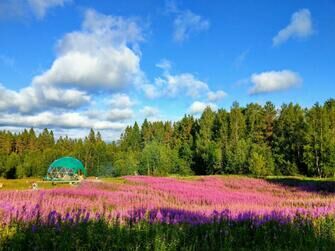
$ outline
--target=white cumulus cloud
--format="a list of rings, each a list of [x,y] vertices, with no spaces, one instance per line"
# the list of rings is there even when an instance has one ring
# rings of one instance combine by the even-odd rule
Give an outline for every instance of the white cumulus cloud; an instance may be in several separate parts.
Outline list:
[[[250,94],[266,93],[278,91],[287,89],[291,87],[296,86],[302,83],[302,78],[296,73],[292,71],[288,70],[284,70],[280,71],[271,71],[254,74],[253,73],[250,80],[254,85],[249,91]]]
[[[132,109],[128,108],[112,108],[107,117],[108,120],[113,121],[122,121],[130,119],[133,117],[133,113]]]
[[[118,122],[111,122],[107,120],[93,119],[89,117],[78,112],[74,112],[56,113],[48,111],[30,115],[23,115],[19,113],[8,113],[0,114],[0,126],[30,127],[43,128],[47,127],[52,128],[91,128],[103,130],[107,129],[114,130],[120,130],[124,129],[126,125],[122,123]]]
[[[142,90],[147,97],[153,99],[163,97],[167,97],[174,98],[180,96],[184,96],[194,98],[203,98],[207,97],[208,101],[214,102],[222,100],[227,94],[222,90],[215,91],[211,91],[208,84],[204,81],[199,79],[191,73],[186,72],[182,73],[176,74],[171,73],[171,67],[172,63],[165,58],[155,65],[163,70],[162,75],[154,79],[153,83],[146,83],[141,85]]]
[[[168,73],[163,76],[163,78],[157,78],[155,83],[159,86],[163,86],[162,85],[166,87],[166,94],[169,96],[175,96],[179,93],[181,92],[185,92],[186,96],[195,97],[199,96],[203,92],[208,90],[208,84],[196,78],[193,74],[187,73],[185,73],[174,75]]]
[[[149,99],[154,99],[162,96],[164,91],[159,89],[160,88],[152,84],[143,84],[141,87],[146,97],[151,98]]]
[[[83,89],[114,89],[121,88],[127,85],[136,83],[143,75],[140,66],[140,54],[134,49],[139,41],[143,39],[140,28],[134,20],[100,14],[92,10],[88,10],[85,15],[85,19],[81,30],[66,34],[58,43],[57,49],[58,55],[48,70],[33,79],[33,84],[72,86]]]
[[[118,93],[113,95],[112,95],[109,101],[109,103],[112,107],[119,108],[128,108],[133,106],[135,102],[131,100],[131,98],[126,94],[122,93]]]
[[[44,109],[55,108],[73,109],[81,106],[88,103],[92,98],[85,92],[74,89],[61,89],[55,88],[51,86],[41,86],[35,85],[24,88],[18,91],[11,90],[6,88],[0,84],[0,110],[5,111],[9,110],[14,112],[17,111],[23,113],[28,113],[36,111],[40,111]]]
[[[214,102],[219,101],[226,97],[227,95],[228,94],[221,90],[219,90],[215,92],[212,91],[208,92],[207,97],[209,101]]]
[[[175,97],[180,94],[188,96],[193,98],[197,97],[201,95],[205,92],[210,91],[207,83],[199,79],[190,73],[172,74],[170,72],[171,64],[168,60],[164,60],[157,64],[156,66],[163,69],[163,74],[155,79],[153,84],[143,84],[141,87],[145,94],[148,98],[169,97]]]
[[[154,107],[148,106],[144,106],[140,111],[146,118],[155,117],[159,115],[159,109],[158,109]]]
[[[35,87],[37,92],[41,92],[39,97],[42,102],[39,106],[50,108],[51,106],[54,107],[61,107],[71,109],[78,108],[84,104],[90,103],[91,99],[91,98],[86,92],[77,90],[78,89],[64,89],[56,88],[51,86],[47,86],[39,89]]]
[[[192,103],[188,110],[189,113],[194,114],[199,114],[203,112],[206,108],[207,107],[209,107],[213,110],[217,110],[217,106],[216,105],[212,103],[208,103],[197,101],[196,101]]]
[[[89,128],[93,128],[107,132],[115,138],[134,116],[133,107],[137,104],[128,94],[119,92],[120,88],[127,86],[137,90],[148,82],[140,81],[146,78],[140,67],[141,53],[139,49],[139,43],[143,40],[142,31],[137,20],[101,14],[93,10],[87,10],[85,14],[81,29],[64,35],[57,43],[57,55],[49,69],[32,79],[31,84],[17,91],[0,84],[0,128],[20,128],[29,127],[42,128],[46,127],[55,129],[62,134],[71,131],[84,131]],[[33,1],[37,4],[43,2]]]
[[[303,9],[296,12],[292,15],[290,24],[286,27],[279,31],[277,35],[273,38],[273,46],[277,46],[285,42],[289,39],[293,37],[301,38],[305,38],[313,34],[313,25],[310,11],[307,9]]]

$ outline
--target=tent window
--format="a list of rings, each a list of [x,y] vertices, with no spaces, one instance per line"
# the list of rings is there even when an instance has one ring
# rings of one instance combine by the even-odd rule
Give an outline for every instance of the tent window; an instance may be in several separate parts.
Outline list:
[[[73,176],[74,174],[74,173],[73,169],[68,169],[68,174],[69,176]]]

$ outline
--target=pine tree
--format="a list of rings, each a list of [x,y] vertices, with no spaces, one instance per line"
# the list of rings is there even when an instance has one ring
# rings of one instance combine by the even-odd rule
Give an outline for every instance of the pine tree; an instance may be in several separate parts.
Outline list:
[[[247,157],[249,149],[249,143],[246,139],[245,134],[245,130],[246,126],[245,122],[245,118],[243,114],[243,111],[237,102],[234,102],[229,115],[229,144],[227,145],[226,156],[227,162],[226,160],[226,165],[223,170],[228,173],[243,173],[247,172]]]
[[[276,110],[274,104],[268,101],[264,106],[263,108],[264,112],[264,118],[265,126],[264,135],[266,142],[268,146],[272,147],[273,135],[273,130],[274,124],[276,117]]]
[[[199,120],[199,129],[196,135],[195,143],[195,156],[194,160],[193,169],[197,174],[212,174],[217,173],[221,171],[222,157],[221,149],[219,145],[213,139],[213,128],[214,124],[215,114],[210,107],[207,107],[202,114],[201,118]]]
[[[306,127],[305,116],[304,110],[298,105],[290,104],[288,105],[282,105],[279,117],[275,122],[274,127],[273,151],[277,169],[281,174],[286,175],[294,175],[299,173],[306,173],[306,168],[305,164],[303,160],[304,154],[304,144]]]

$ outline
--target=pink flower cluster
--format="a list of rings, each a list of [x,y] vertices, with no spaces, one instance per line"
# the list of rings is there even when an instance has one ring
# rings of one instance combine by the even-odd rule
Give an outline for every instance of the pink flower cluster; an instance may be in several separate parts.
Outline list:
[[[162,177],[132,176],[127,176],[124,183],[100,182],[85,181],[77,187],[69,188],[57,188],[49,190],[0,191],[0,223],[8,223],[13,220],[20,220],[28,222],[38,218],[45,222],[50,222],[50,219],[56,218],[63,221],[84,221],[92,218],[97,219],[103,217],[108,220],[115,219],[141,219],[149,216],[151,220],[177,222],[184,221],[191,222],[195,219],[200,222],[204,222],[220,217],[227,217],[231,219],[240,220],[244,218],[257,218],[261,220],[277,218],[288,219],[298,214],[307,215],[313,217],[318,217],[328,215],[335,215],[335,198],[334,193],[320,193],[272,183],[265,180],[244,177],[222,176],[209,176],[192,179],[182,179]]]

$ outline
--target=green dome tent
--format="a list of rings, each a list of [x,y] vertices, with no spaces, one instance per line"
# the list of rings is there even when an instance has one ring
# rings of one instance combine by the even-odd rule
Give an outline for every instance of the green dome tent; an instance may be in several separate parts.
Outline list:
[[[48,169],[46,180],[57,181],[63,181],[78,180],[82,178],[87,175],[87,174],[86,170],[81,161],[75,158],[71,157],[63,157],[52,162]]]

